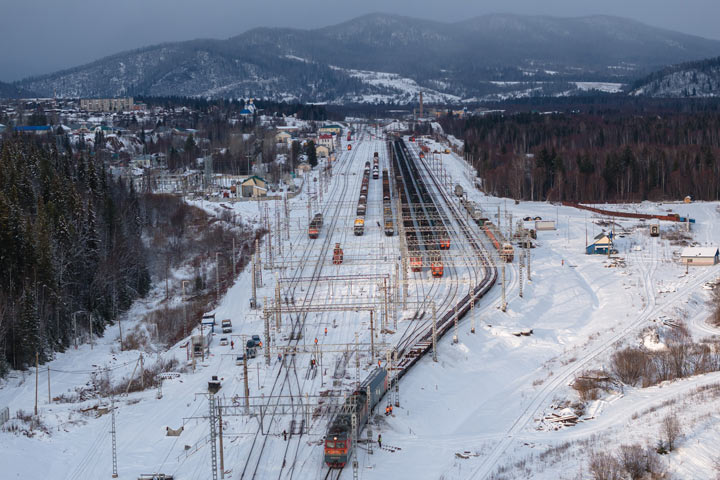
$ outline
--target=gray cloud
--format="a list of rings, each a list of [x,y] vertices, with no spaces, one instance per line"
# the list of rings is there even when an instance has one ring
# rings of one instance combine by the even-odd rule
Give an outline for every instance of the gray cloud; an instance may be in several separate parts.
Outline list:
[[[227,38],[257,26],[315,28],[338,23],[363,14],[379,11],[441,21],[455,21],[489,13],[512,13],[536,15],[573,16],[604,14],[632,18],[652,25],[710,38],[720,39],[720,28],[716,20],[720,17],[720,3],[716,0],[686,0],[682,3],[661,0],[605,0],[601,2],[585,0],[445,0],[441,2],[423,0],[364,0],[358,1],[336,0],[263,0],[122,0],[117,2],[81,0],[28,0],[4,3],[0,10],[0,25],[5,45],[0,50],[0,80],[9,81],[79,65],[113,53],[167,41],[188,40],[198,38]]]

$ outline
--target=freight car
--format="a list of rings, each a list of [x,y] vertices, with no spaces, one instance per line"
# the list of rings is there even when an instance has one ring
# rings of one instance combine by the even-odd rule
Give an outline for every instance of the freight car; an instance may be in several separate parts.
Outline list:
[[[352,410],[356,412],[356,433],[358,438],[371,412],[388,390],[388,375],[385,369],[377,367],[352,395],[345,400],[342,410],[331,421],[325,437],[324,456],[325,463],[331,468],[343,468],[351,458],[352,449],[356,447],[353,443],[352,418]]]

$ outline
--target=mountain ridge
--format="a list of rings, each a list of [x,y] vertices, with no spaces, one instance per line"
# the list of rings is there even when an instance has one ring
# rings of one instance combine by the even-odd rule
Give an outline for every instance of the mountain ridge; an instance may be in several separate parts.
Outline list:
[[[111,55],[83,65],[15,82],[15,86],[46,95],[54,91],[63,96],[172,95],[238,97],[263,97],[282,100],[345,102],[352,101],[409,101],[413,94],[405,86],[413,84],[438,98],[484,98],[496,96],[562,94],[576,81],[593,81],[629,83],[641,76],[666,65],[720,54],[720,42],[649,26],[633,20],[603,15],[569,18],[504,14],[489,14],[455,22],[442,22],[397,15],[372,13],[334,25],[313,29],[257,27],[226,39],[201,39],[162,43]],[[367,80],[380,73],[397,75],[396,82]],[[509,82],[521,82],[520,87],[510,88]]]

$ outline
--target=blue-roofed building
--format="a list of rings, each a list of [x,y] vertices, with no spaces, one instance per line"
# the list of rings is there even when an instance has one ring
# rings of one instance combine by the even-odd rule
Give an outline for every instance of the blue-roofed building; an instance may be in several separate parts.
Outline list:
[[[240,115],[244,117],[253,116],[257,110],[254,104],[254,103],[253,99],[250,99],[245,105],[243,109],[240,113]]]
[[[586,247],[586,254],[598,254],[607,255],[609,251],[612,253],[616,253],[613,247],[613,239],[614,235],[612,232],[606,234],[604,232],[594,237],[595,242],[594,242]]]
[[[14,131],[21,132],[40,134],[44,134],[48,132],[52,131],[52,127],[47,125],[43,126],[16,126]]]

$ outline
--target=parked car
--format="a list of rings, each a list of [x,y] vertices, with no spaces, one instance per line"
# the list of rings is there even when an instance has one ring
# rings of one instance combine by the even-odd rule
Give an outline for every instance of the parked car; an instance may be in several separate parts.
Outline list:
[[[230,319],[225,319],[221,321],[222,333],[232,333],[232,323]]]
[[[238,354],[235,361],[236,363],[236,365],[243,365],[244,361],[244,354]]]
[[[222,346],[228,345],[229,342],[227,337],[221,337],[219,341],[219,344]]]

